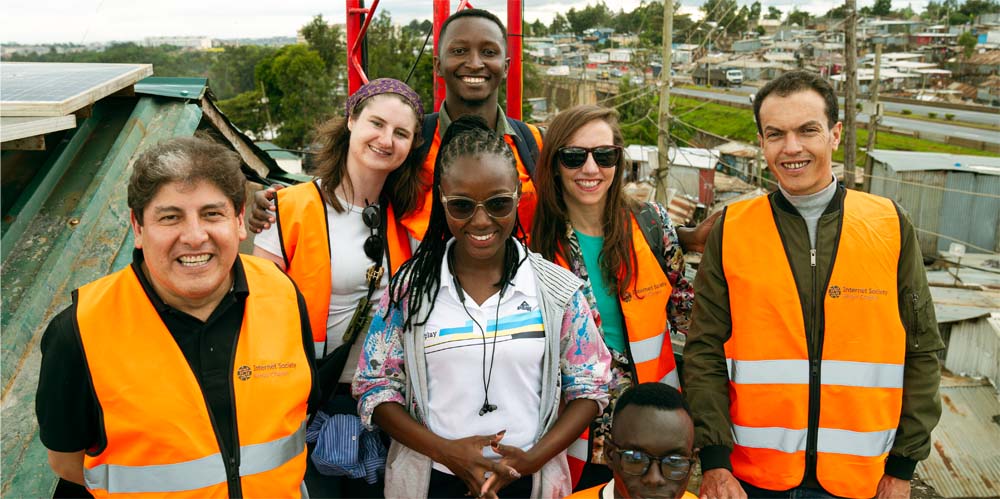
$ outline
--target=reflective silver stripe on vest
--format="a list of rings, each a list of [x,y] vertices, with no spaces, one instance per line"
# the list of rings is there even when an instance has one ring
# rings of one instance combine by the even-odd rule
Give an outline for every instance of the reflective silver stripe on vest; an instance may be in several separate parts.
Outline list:
[[[584,438],[578,438],[570,444],[567,450],[568,455],[573,458],[586,462],[589,461],[587,454],[589,443],[588,439]]]
[[[314,353],[316,359],[321,359],[324,357],[326,341],[320,341],[318,342],[314,341]]]
[[[84,476],[87,487],[91,489],[106,490],[112,493],[165,493],[199,489],[225,483],[227,479],[225,467],[221,454],[217,453],[201,458],[180,463],[140,466],[104,464],[91,468],[84,468]],[[293,434],[269,442],[241,447],[240,475],[245,476],[275,469],[302,454],[305,448],[305,420]]]
[[[903,388],[903,380],[904,366],[900,364],[871,363],[848,361],[823,361],[821,369],[821,384],[826,385],[834,385],[879,388]]]
[[[896,429],[868,432],[860,432],[838,429],[819,428],[817,448],[818,452],[844,454],[869,457],[877,457],[887,453],[891,450],[894,440]]]
[[[240,449],[240,476],[247,476],[272,470],[283,465],[305,451],[305,437],[306,421],[304,420],[298,429],[291,435],[268,442],[243,446]]]
[[[824,360],[821,366],[821,385],[833,385],[878,388],[902,388],[903,378],[903,364],[868,363],[864,362]],[[800,359],[792,360],[769,360],[749,361],[726,358],[730,381],[739,384],[809,384],[809,361]]]
[[[860,432],[839,429],[819,428],[817,451],[823,453],[832,453],[871,457],[880,456],[889,452],[894,442],[895,430]],[[736,444],[751,448],[772,449],[787,453],[792,453],[806,450],[807,429],[798,430],[779,427],[750,427],[733,425],[733,433]]]
[[[632,356],[633,363],[637,364],[659,358],[663,347],[664,333],[662,332],[654,336],[643,340],[630,341],[629,345]]]
[[[745,447],[756,448],[773,449],[788,453],[806,450],[807,434],[807,429],[796,430],[779,427],[748,427],[733,424],[733,432],[735,443]]]
[[[676,368],[666,374],[659,382],[676,388],[680,388],[679,376]]]

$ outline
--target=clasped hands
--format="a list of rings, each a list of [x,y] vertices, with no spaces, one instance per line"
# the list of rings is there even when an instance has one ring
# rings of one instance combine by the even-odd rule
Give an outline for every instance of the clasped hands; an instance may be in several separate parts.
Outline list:
[[[527,453],[517,447],[499,444],[507,430],[503,430],[494,435],[472,436],[449,441],[443,446],[435,460],[444,465],[466,484],[469,490],[468,496],[490,499],[495,499],[499,490],[521,477],[523,473],[533,473]],[[499,461],[494,461],[483,456],[482,451],[487,446],[502,457]]]

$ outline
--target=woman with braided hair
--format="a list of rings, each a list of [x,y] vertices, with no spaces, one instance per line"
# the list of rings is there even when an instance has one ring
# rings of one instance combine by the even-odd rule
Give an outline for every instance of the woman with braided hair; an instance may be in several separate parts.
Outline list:
[[[380,304],[363,347],[353,386],[363,424],[382,428],[393,437],[387,464],[385,497],[460,497],[466,495],[489,497],[564,497],[571,487],[564,450],[606,405],[610,355],[599,337],[577,277],[533,253],[514,237],[520,184],[511,150],[479,117],[464,117],[454,122],[445,133],[435,167],[431,213],[427,233],[412,258],[400,268]]]

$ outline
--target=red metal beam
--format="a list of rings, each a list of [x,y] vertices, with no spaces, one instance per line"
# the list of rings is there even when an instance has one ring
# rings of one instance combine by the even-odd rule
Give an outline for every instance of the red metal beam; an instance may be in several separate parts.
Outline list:
[[[361,0],[347,0],[347,13],[346,17],[348,50],[347,57],[348,79],[348,94],[350,95],[357,91],[362,85],[369,81],[361,62],[360,50],[369,25],[374,18],[374,14],[380,0],[373,0],[370,8],[361,7]],[[362,24],[362,17],[365,18]]]
[[[433,0],[433,57],[437,56],[439,52],[439,36],[441,27],[444,22],[450,15],[450,0]],[[434,96],[433,111],[438,111],[441,103],[444,99],[446,94],[445,84],[442,78],[435,73],[433,77],[434,79]]]
[[[507,96],[506,114],[516,119],[521,119],[522,109],[522,92],[523,88],[522,73],[523,69],[522,62],[522,14],[523,2],[519,0],[508,0],[507,4],[508,54],[510,58],[510,65],[507,80]]]

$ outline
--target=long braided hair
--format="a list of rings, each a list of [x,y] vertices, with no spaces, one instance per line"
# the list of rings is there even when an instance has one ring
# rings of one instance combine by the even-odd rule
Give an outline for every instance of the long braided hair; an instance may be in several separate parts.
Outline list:
[[[463,116],[451,124],[442,138],[434,170],[431,201],[432,207],[427,230],[424,237],[412,258],[403,264],[392,280],[389,291],[392,306],[396,307],[405,300],[407,306],[404,331],[414,325],[423,325],[427,322],[440,289],[440,275],[448,240],[453,237],[448,227],[444,206],[441,202],[440,186],[442,174],[450,172],[457,159],[463,157],[479,158],[494,154],[510,167],[512,175],[517,178],[516,161],[510,148],[500,135],[491,130],[483,119],[477,116]],[[515,241],[515,234],[523,232],[519,220],[515,219],[515,229],[505,242],[503,269],[500,281],[494,285],[502,288],[513,279],[521,263],[518,258],[519,253]],[[425,303],[429,304],[425,315],[421,318],[414,317]]]

